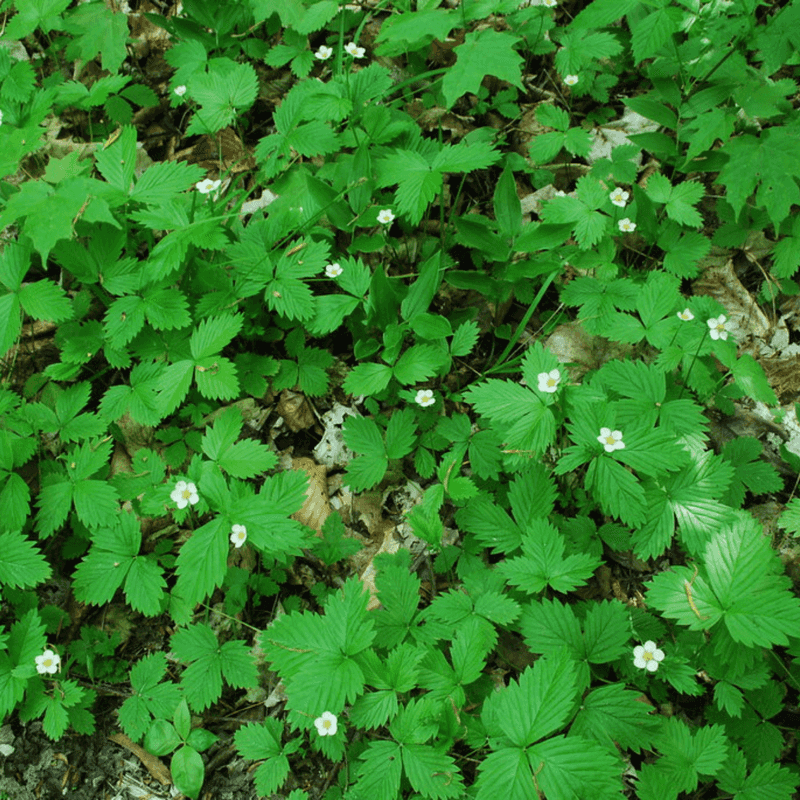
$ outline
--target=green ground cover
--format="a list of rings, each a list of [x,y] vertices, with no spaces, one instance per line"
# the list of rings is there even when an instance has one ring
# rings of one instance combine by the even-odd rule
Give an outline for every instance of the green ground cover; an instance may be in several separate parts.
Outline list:
[[[800,607],[792,537],[798,530],[794,323],[800,248],[799,4],[730,0],[404,1],[339,4],[334,0],[183,1],[182,5],[16,0],[0,4],[0,356],[0,716],[42,723],[49,737],[93,733],[104,711],[132,741],[169,761],[173,781],[188,797],[201,797],[208,752],[226,739],[253,762],[258,795],[360,800],[691,798],[790,799],[800,783],[796,737],[800,660]],[[220,712],[256,707],[232,735],[214,726]],[[761,427],[734,427],[748,413]],[[308,777],[309,758],[326,780]],[[122,686],[124,703],[103,691]],[[328,457],[314,448],[331,436]]]

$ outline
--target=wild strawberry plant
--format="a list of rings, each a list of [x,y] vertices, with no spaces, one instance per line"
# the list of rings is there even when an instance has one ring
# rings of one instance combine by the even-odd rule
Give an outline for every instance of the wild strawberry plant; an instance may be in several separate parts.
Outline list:
[[[789,500],[791,491],[753,436],[711,447],[709,411],[730,415],[742,402],[776,408],[779,399],[725,299],[692,287],[718,251],[731,253],[759,234],[773,245],[754,288],[769,302],[797,295],[800,232],[792,214],[800,204],[796,83],[800,4],[773,8],[751,2],[403,2],[341,6],[328,0],[184,2],[182,13],[145,18],[168,34],[167,77],[152,76],[129,57],[126,13],[102,4],[14,0],[0,46],[0,354],[6,355],[0,398],[0,714],[41,721],[48,736],[93,732],[98,679],[123,678],[109,664],[120,639],[80,622],[85,610],[117,602],[151,625],[170,625],[169,642],[131,665],[118,725],[157,756],[172,754],[172,778],[186,796],[199,797],[216,735],[192,723],[225,697],[269,690],[280,699],[266,719],[241,726],[232,739],[241,757],[256,760],[255,791],[307,797],[290,779],[307,754],[330,770],[325,798],[577,798],[713,796],[771,800],[792,797],[800,781],[784,718],[800,687],[800,602],[772,542],[749,511],[756,496]],[[422,558],[396,547],[374,557],[374,603],[349,560],[360,548],[336,512],[316,532],[297,521],[310,485],[304,470],[287,470],[275,444],[249,435],[244,412],[288,390],[322,404],[350,403],[341,439],[353,456],[341,476],[351,495],[381,495],[414,477],[420,498],[405,516]],[[156,113],[206,156],[175,159],[149,146],[144,120]],[[576,329],[593,350],[591,364],[563,353],[546,337],[558,327]],[[31,333],[51,323],[52,343],[42,357],[30,358]],[[325,566],[307,593],[294,588],[302,562]],[[46,598],[55,579],[66,585],[79,607]],[[779,521],[790,534],[800,530],[796,498]],[[645,123],[613,140],[625,113]],[[82,147],[56,147],[58,124]]]

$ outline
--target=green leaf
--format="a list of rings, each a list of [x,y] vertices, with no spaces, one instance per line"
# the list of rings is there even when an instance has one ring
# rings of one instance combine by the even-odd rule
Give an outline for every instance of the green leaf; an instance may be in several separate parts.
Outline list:
[[[413,789],[426,797],[441,800],[446,798],[463,796],[463,780],[455,762],[450,756],[431,746],[422,744],[406,744],[402,750],[402,760],[405,773]]]
[[[39,28],[45,33],[60,26],[62,14],[69,4],[69,0],[29,0],[25,2],[15,3],[17,14],[10,21],[6,27],[4,34],[9,40],[21,40]]]
[[[721,767],[726,760],[728,743],[722,726],[715,725],[705,726],[696,730],[693,734],[685,723],[673,717],[665,719],[661,734],[657,739],[657,745],[664,755],[657,765],[659,769],[664,770],[671,778],[674,786],[682,791],[692,792],[698,787],[698,773],[704,775],[714,775]]]
[[[609,514],[617,517],[628,525],[636,526],[644,522],[646,509],[644,489],[634,475],[628,471],[612,457],[602,455],[592,459],[586,474],[586,483],[591,486],[602,508]]]
[[[62,288],[47,280],[41,280],[22,287],[18,293],[19,300],[28,315],[38,320],[63,321],[72,316],[71,305]]]
[[[344,390],[350,394],[372,396],[377,394],[385,389],[392,377],[392,368],[386,364],[368,363],[356,365],[348,374],[343,385]]]
[[[416,442],[416,424],[414,420],[414,414],[409,408],[393,412],[386,430],[386,439],[385,452],[389,459],[399,459],[411,452]]]
[[[787,591],[788,581],[778,574],[777,558],[769,543],[762,535],[758,523],[750,517],[738,515],[733,523],[711,537],[703,557],[705,567],[699,575],[685,568],[676,568],[653,579],[648,595],[650,602],[667,616],[694,630],[709,629],[722,619],[733,640],[747,647],[758,646],[784,645],[800,621],[800,601]]]
[[[190,341],[191,352],[194,359],[198,360],[210,357],[218,353],[233,340],[242,327],[243,319],[241,315],[228,314],[220,317],[210,317],[202,321],[196,328],[192,334]]]
[[[681,17],[675,13],[678,9],[662,7],[631,24],[632,32],[631,44],[634,57],[634,63],[638,64],[645,59],[655,57],[661,48],[678,29],[678,24]]]
[[[255,782],[259,795],[271,795],[283,785],[290,771],[289,761],[283,753],[281,742],[284,726],[278,719],[267,717],[262,724],[249,724],[236,732],[234,740],[241,757],[253,760],[267,760],[256,769]]]
[[[455,330],[450,346],[450,352],[452,356],[463,357],[469,354],[473,349],[477,342],[479,334],[479,329],[477,324],[473,319],[463,323]]]
[[[520,202],[513,173],[507,166],[501,174],[494,191],[493,200],[493,206],[496,220],[502,233],[507,237],[513,237],[522,230],[522,215]]]
[[[521,75],[522,58],[513,48],[520,41],[519,37],[503,32],[498,32],[489,27],[479,31],[467,33],[464,43],[454,49],[458,60],[447,72],[443,81],[442,88],[447,108],[452,108],[456,100],[467,92],[477,94],[483,80],[488,74],[510,83],[522,90]]]
[[[492,548],[493,553],[510,553],[519,548],[522,542],[522,532],[503,509],[496,505],[484,495],[480,495],[458,511],[456,518],[460,526],[474,535],[483,546]]]
[[[376,583],[382,607],[374,612],[376,627],[376,646],[391,648],[402,642],[411,629],[413,620],[417,613],[419,602],[420,579],[409,571],[410,557],[401,550],[397,554],[377,556],[375,564],[377,570]]]
[[[790,499],[780,516],[777,523],[779,527],[796,536],[800,530],[800,498],[795,497]]]
[[[767,378],[761,365],[749,354],[744,353],[732,363],[731,371],[736,382],[743,390],[747,396],[758,402],[762,402],[773,406],[778,404],[778,399]]]
[[[775,226],[788,217],[791,206],[800,203],[800,190],[797,181],[800,176],[800,131],[790,125],[766,129],[759,137],[748,134],[733,137],[722,146],[722,150],[730,159],[720,172],[719,181],[727,187],[726,198],[738,215],[749,197],[756,191],[755,200],[758,206],[764,209]]]
[[[416,11],[391,15],[382,25],[376,40],[379,45],[375,52],[382,56],[395,56],[419,49],[431,43],[435,38],[443,42],[456,23],[449,10],[437,8],[423,10],[418,7]]]
[[[371,740],[359,757],[363,763],[359,766],[358,773],[359,777],[354,787],[357,800],[396,800],[400,786],[402,771],[402,749],[396,742],[392,741]]]
[[[571,800],[576,797],[609,800],[620,795],[621,767],[617,753],[610,753],[598,743],[574,735],[553,737],[532,747],[527,753],[529,764],[537,772],[538,784],[543,795],[550,800]]]
[[[570,730],[574,734],[606,745],[611,752],[615,752],[616,746],[638,752],[652,749],[652,740],[658,728],[658,721],[651,716],[652,707],[641,701],[639,692],[626,689],[623,685],[617,683],[595,689],[584,698]]]
[[[578,586],[584,585],[600,563],[599,559],[584,553],[564,556],[564,539],[545,519],[529,522],[522,539],[523,556],[508,559],[497,566],[497,570],[512,584],[520,588],[527,593],[539,593],[549,585],[553,590],[564,593],[572,591]]]
[[[512,800],[533,800],[532,789],[536,784],[533,783],[533,772],[527,758],[525,749],[505,747],[490,753],[478,766],[480,773],[476,783],[477,791],[476,800],[495,800],[499,796]]]
[[[557,654],[544,656],[522,672],[517,682],[511,681],[503,692],[490,694],[486,701],[481,715],[488,729],[502,735],[515,747],[525,747],[549,735],[563,726],[571,714],[576,697],[575,667],[564,651]]]
[[[480,384],[471,386],[465,394],[466,400],[475,406],[476,412],[490,418],[493,422],[501,424],[509,423],[503,433],[506,448],[536,455],[544,451],[552,442],[555,435],[555,420],[549,407],[532,391],[528,388],[502,380],[491,379]]]
[[[202,600],[224,581],[230,530],[226,528],[224,520],[218,517],[194,531],[190,539],[182,545],[176,564],[178,578],[174,591],[192,606]]]
[[[187,190],[204,177],[204,171],[198,166],[176,161],[167,162],[159,162],[149,167],[138,180],[131,193],[131,199],[144,203],[155,204],[162,203],[169,200],[176,194]]]
[[[21,311],[19,300],[15,294],[6,294],[0,298],[0,356],[5,356],[10,348],[12,347],[19,337],[22,327],[20,311]]]
[[[51,569],[41,553],[33,544],[18,531],[0,532],[0,586],[5,585],[17,588],[22,587],[33,587],[49,577],[51,573]]]
[[[277,757],[282,751],[281,741],[284,729],[283,722],[273,717],[268,717],[260,724],[250,723],[236,731],[234,738],[234,742],[241,756],[251,760],[258,760]]]
[[[261,641],[262,649],[287,686],[287,708],[305,713],[306,723],[326,710],[338,713],[346,702],[351,702],[363,691],[364,677],[356,656],[372,644],[374,620],[366,612],[367,595],[358,579],[349,579],[342,590],[330,596],[325,604],[325,616],[307,612],[289,614],[279,618],[265,634]],[[323,671],[330,677],[324,684],[314,679]]]
[[[608,602],[593,603],[583,622],[584,630],[585,659],[591,663],[607,663],[615,660],[625,653],[630,633],[630,621],[624,606],[618,603]]]
[[[77,58],[85,62],[92,61],[99,53],[102,58],[102,68],[110,73],[116,73],[126,57],[126,44],[129,33],[125,14],[111,11],[102,2],[93,2],[75,8],[65,19],[65,29],[76,37],[67,45],[66,54],[69,59]]]
[[[203,785],[205,775],[204,768],[204,763],[199,753],[192,747],[185,745],[176,751],[171,760],[170,770],[176,789],[194,800],[198,797]]]
[[[193,75],[188,84],[192,98],[202,106],[196,113],[187,128],[187,134],[213,134],[231,124],[237,113],[241,113],[249,108],[255,100],[258,92],[258,81],[254,68],[249,64],[237,63],[229,59],[218,58],[208,62],[206,75]]]
[[[138,611],[147,616],[156,616],[162,611],[162,602],[167,584],[163,576],[163,570],[152,556],[139,556],[132,561],[126,580],[124,590],[128,602],[134,610]]]
[[[668,217],[680,224],[699,228],[703,223],[702,217],[694,207],[704,195],[705,191],[703,185],[697,182],[685,181],[673,186],[666,177],[659,173],[656,173],[649,178],[646,191],[649,197],[655,202],[665,204]]]
[[[403,385],[408,385],[427,380],[434,375],[443,363],[443,354],[440,349],[432,345],[413,345],[402,355],[393,368],[394,377]]]
[[[165,755],[173,751],[177,746],[181,744],[181,738],[176,731],[173,725],[165,719],[154,719],[147,731],[144,741],[144,747],[151,753],[158,756]]]

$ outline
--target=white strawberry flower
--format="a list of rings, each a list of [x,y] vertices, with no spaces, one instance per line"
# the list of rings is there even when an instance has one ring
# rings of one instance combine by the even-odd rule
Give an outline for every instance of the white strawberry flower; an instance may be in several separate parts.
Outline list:
[[[337,733],[337,716],[330,712],[325,711],[321,716],[315,719],[314,723],[320,736],[324,736],[328,735],[332,736]]]
[[[197,183],[195,188],[202,194],[206,195],[217,190],[221,185],[221,180],[217,180],[215,181],[207,178]]]
[[[624,208],[630,196],[628,192],[617,186],[610,194],[610,199],[613,205]]]
[[[561,375],[559,369],[554,369],[549,372],[544,372],[537,375],[538,385],[537,390],[548,393],[554,393],[557,391],[559,383],[561,379]]]
[[[542,0],[542,4],[547,7],[549,8],[553,8],[557,6],[557,0]]]
[[[654,641],[647,641],[642,645],[638,645],[633,649],[634,661],[634,666],[639,669],[644,669],[650,672],[655,672],[658,668],[660,662],[664,660],[665,654],[662,650],[658,649]]]
[[[600,428],[600,434],[597,438],[600,443],[604,445],[604,450],[609,453],[617,450],[626,448],[624,442],[622,441],[623,437],[622,433],[618,430],[613,431],[607,427]]]
[[[186,94],[187,88],[185,85],[180,85],[180,86],[175,87],[174,92],[178,97],[182,97]]]
[[[194,505],[199,501],[199,496],[196,487],[194,483],[181,480],[177,482],[174,489],[170,495],[171,500],[176,503],[178,509],[185,509],[189,504]]]
[[[50,649],[46,649],[43,654],[35,657],[36,668],[38,673],[43,674],[53,674],[58,671],[60,663],[60,656]]]
[[[323,45],[322,44],[314,54],[316,58],[323,61],[328,59],[332,56],[333,52],[333,48]]]
[[[346,52],[354,58],[360,58],[364,57],[365,53],[365,49],[363,47],[359,47],[353,42],[349,42],[344,48]]]
[[[726,316],[721,314],[718,318],[711,318],[706,321],[710,329],[710,335],[712,339],[716,340],[720,339],[724,341],[728,339],[728,332],[725,328]]]
[[[680,312],[677,312],[677,316],[684,321],[690,321],[694,319],[694,314],[687,308]]]
[[[247,533],[245,525],[233,524],[231,531],[230,540],[236,549],[241,548],[247,538]]]
[[[629,218],[625,218],[619,221],[618,225],[621,232],[634,232],[637,226]]]
[[[436,401],[435,396],[433,391],[429,389],[420,389],[415,396],[415,402],[423,407],[428,407],[435,404]]]
[[[333,279],[338,277],[342,274],[344,270],[337,262],[333,264],[328,264],[325,269],[325,273],[327,277]]]
[[[577,75],[572,74],[564,76],[564,83],[568,86],[572,86],[576,85],[579,81],[579,76]]]
[[[391,224],[395,218],[395,216],[391,209],[384,209],[379,212],[377,217],[377,221],[382,224]]]

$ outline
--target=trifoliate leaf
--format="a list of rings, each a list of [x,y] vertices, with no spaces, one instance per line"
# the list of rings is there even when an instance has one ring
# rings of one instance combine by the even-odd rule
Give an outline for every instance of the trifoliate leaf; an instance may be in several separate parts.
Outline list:
[[[354,657],[372,644],[374,619],[367,616],[366,606],[367,596],[363,591],[360,581],[352,579],[346,582],[342,591],[330,596],[326,603],[324,616],[309,612],[289,614],[277,620],[261,640],[262,649],[287,686],[288,708],[316,716],[326,710],[338,713],[346,702],[352,702],[363,689],[364,676]]]
[[[265,760],[256,770],[254,778],[257,792],[261,795],[270,796],[281,787],[290,771],[290,765],[288,759],[283,753],[281,741],[284,726],[278,719],[267,717],[262,724],[250,724],[239,729],[236,733],[234,739],[237,749],[242,757],[258,761]]]
[[[564,593],[572,591],[578,586],[584,584],[600,564],[600,560],[588,554],[575,554],[564,557],[564,539],[546,520],[530,521],[524,530],[522,541],[523,556],[508,559],[497,566],[498,571],[513,585],[530,594],[539,593],[549,586],[555,591]]]

